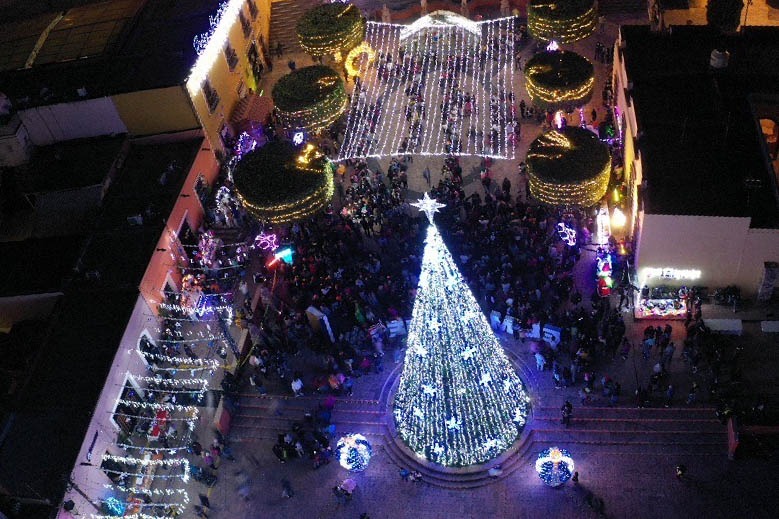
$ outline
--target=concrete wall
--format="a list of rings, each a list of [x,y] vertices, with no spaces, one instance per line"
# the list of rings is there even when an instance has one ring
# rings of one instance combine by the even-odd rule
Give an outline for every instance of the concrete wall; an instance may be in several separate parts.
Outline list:
[[[6,125],[0,128],[0,167],[14,167],[23,164],[29,160],[32,149],[32,144],[26,128],[22,123],[18,114],[14,114]]]
[[[201,173],[212,186],[215,181],[220,167],[205,139],[189,171],[181,192],[176,203],[168,218],[166,227],[161,234],[157,247],[167,250],[156,252],[150,261],[140,285],[140,293],[131,317],[127,325],[99,399],[71,476],[86,496],[106,498],[110,491],[102,486],[111,482],[104,472],[98,469],[102,455],[112,449],[112,444],[116,441],[119,429],[112,419],[112,413],[123,389],[128,373],[141,374],[147,373],[145,361],[137,351],[140,336],[145,333],[153,340],[157,339],[156,303],[160,300],[161,292],[166,280],[172,278],[177,283],[178,270],[175,266],[175,235],[185,218],[193,230],[199,227],[205,214],[194,189],[195,181]],[[74,499],[80,514],[96,513],[92,505],[78,492],[72,490],[64,499]],[[91,463],[95,466],[80,465],[88,461],[88,454],[96,431],[97,439],[91,451]],[[70,513],[60,510],[58,518],[73,518]],[[123,453],[110,451],[111,454],[121,455]],[[111,348],[116,345],[104,345]]]
[[[159,239],[156,249],[166,249],[162,251],[157,251],[151,259],[140,285],[141,293],[151,308],[156,308],[156,303],[160,301],[161,295],[166,279],[171,278],[176,285],[180,287],[180,272],[177,266],[180,252],[177,242],[177,235],[185,218],[191,229],[197,230],[203,222],[204,210],[194,189],[198,177],[202,175],[212,187],[215,183],[219,170],[219,165],[207,141],[205,139],[188,173],[182,189],[181,194],[176,203],[167,220],[166,227]]]
[[[629,86],[623,54],[620,48],[621,44],[621,34],[615,45],[613,76],[612,80],[614,92],[614,102],[624,120],[624,133],[623,158],[625,182],[628,187],[628,223],[626,227],[629,233],[635,236],[639,231],[638,220],[640,208],[639,203],[639,189],[643,181],[640,151],[636,147],[638,131],[638,124],[632,99],[629,90]]]
[[[207,105],[201,85],[187,85],[189,94],[198,117],[214,152],[222,153],[224,147],[219,134],[221,129],[229,120],[233,110],[240,99],[239,91],[257,90],[257,86],[252,74],[248,54],[253,41],[257,41],[258,47],[261,38],[267,43],[269,39],[271,9],[269,0],[254,0],[260,14],[253,20],[245,1],[242,7],[242,12],[252,25],[252,33],[249,38],[245,38],[239,18],[236,17],[229,29],[229,42],[238,55],[238,63],[232,72],[222,51],[210,65],[207,76],[210,85],[218,94],[220,101],[212,112]],[[240,88],[242,82],[245,88]]]
[[[139,297],[116,354],[110,371],[93,413],[91,421],[71,475],[71,481],[76,482],[80,490],[87,496],[105,498],[112,492],[102,485],[112,483],[106,474],[99,469],[102,456],[106,452],[122,456],[121,452],[111,450],[119,432],[119,428],[113,421],[112,416],[117,400],[121,395],[125,382],[127,373],[143,374],[147,371],[145,361],[137,351],[137,346],[141,334],[147,331],[152,339],[156,339],[155,335],[156,319],[151,317],[152,313],[141,296]],[[99,513],[79,492],[71,491],[65,495],[65,500],[72,499],[76,504],[76,509],[83,515],[87,516],[91,513]],[[58,518],[68,518],[73,516],[60,508]],[[97,431],[97,439],[92,447],[92,441]]]
[[[186,130],[200,127],[199,123],[184,87],[180,85],[168,87],[120,94],[112,96],[113,103],[129,134],[133,136],[141,136]]]
[[[19,114],[33,144],[39,146],[52,144],[61,141],[105,135],[126,133],[127,129],[110,97],[104,97],[75,102],[63,103],[32,108],[20,111]]]
[[[641,232],[638,238],[636,261],[639,282],[643,283],[646,267],[662,268],[693,269],[702,271],[700,279],[680,281],[653,280],[649,285],[666,284],[675,286],[686,285],[707,286],[711,289],[728,285],[738,285],[744,298],[755,297],[763,271],[763,263],[767,261],[779,261],[779,230],[749,229],[750,218],[661,215],[642,214]]]

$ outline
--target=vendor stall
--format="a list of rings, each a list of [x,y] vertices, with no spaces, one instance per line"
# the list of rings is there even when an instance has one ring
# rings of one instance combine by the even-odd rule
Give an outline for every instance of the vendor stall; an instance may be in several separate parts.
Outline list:
[[[635,307],[635,318],[666,319],[683,319],[693,311],[692,291],[683,283],[700,278],[700,271],[691,269],[661,268],[640,268],[639,272],[640,286],[639,297]]]

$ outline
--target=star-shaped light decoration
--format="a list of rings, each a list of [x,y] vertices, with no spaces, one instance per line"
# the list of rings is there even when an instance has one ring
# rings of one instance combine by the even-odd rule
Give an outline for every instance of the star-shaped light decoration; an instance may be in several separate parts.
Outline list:
[[[433,453],[434,453],[438,456],[440,456],[444,453],[444,449],[440,444],[436,443],[432,449]]]
[[[513,421],[519,425],[523,425],[525,422],[525,418],[523,410],[520,408],[516,408],[515,411],[515,415],[513,419]]]
[[[461,353],[461,357],[465,360],[471,359],[476,352],[476,349],[472,346],[471,346],[465,350]]]
[[[424,419],[424,415],[420,408],[414,408],[413,412],[413,416],[420,419]]]
[[[429,324],[429,328],[434,332],[438,332],[439,331],[441,327],[441,322],[436,319],[432,320]]]
[[[488,450],[492,448],[497,448],[501,445],[498,439],[491,439],[489,440],[484,442],[484,447],[487,451]]]
[[[425,384],[423,385],[422,386],[422,390],[425,395],[435,396],[437,390],[431,385]]]
[[[413,353],[423,357],[427,355],[428,351],[420,344],[418,344],[412,349]]]
[[[482,385],[486,385],[492,382],[492,378],[490,373],[484,373],[481,378],[479,382]]]
[[[433,224],[433,214],[439,211],[440,208],[445,207],[445,204],[440,204],[434,199],[430,198],[427,192],[425,192],[422,199],[419,199],[418,202],[410,204],[415,207],[419,210],[425,212],[430,223]]]
[[[507,379],[504,379],[503,382],[503,388],[506,393],[510,392],[513,386],[512,385],[511,381]]]
[[[445,421],[446,425],[447,428],[451,430],[460,430],[462,423],[462,421],[454,417],[450,418]]]
[[[463,315],[464,319],[467,320],[473,320],[478,318],[479,316],[479,312],[472,310],[467,310]]]

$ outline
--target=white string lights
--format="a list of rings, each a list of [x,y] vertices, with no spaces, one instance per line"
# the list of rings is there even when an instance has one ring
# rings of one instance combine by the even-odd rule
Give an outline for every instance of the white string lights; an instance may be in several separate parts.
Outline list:
[[[395,398],[393,414],[399,435],[412,450],[422,457],[445,466],[466,466],[485,462],[496,457],[514,442],[528,415],[529,398],[476,300],[461,275],[435,224],[431,222],[428,229],[417,293],[408,335],[408,348],[403,371]],[[430,215],[437,210],[433,201],[426,197],[416,206]]]
[[[420,22],[401,42],[400,31],[408,26],[368,22],[366,41],[376,50],[379,57],[374,67],[361,71],[363,94],[353,96],[346,126],[346,135],[337,160],[370,157],[392,156],[408,153],[423,155],[445,155],[451,146],[455,155],[475,154],[497,158],[514,158],[514,149],[509,140],[512,132],[511,89],[513,74],[513,40],[510,36],[514,22],[513,17],[481,22],[468,22],[468,27],[457,17]],[[406,93],[420,77],[425,78],[421,90],[420,128],[414,128],[417,108],[411,106],[411,97]],[[471,95],[471,113],[467,121],[459,105],[461,96]],[[444,96],[448,96],[450,118],[440,109]],[[370,106],[381,99],[381,109],[378,114]],[[450,59],[457,59],[459,70],[452,70]],[[382,66],[389,68],[385,76],[381,72]],[[408,146],[404,152],[402,144],[405,138]],[[408,107],[411,111],[410,120],[406,120]],[[391,66],[385,61],[388,54],[391,58]],[[403,45],[404,58],[399,57]],[[442,82],[442,73],[448,76]]]

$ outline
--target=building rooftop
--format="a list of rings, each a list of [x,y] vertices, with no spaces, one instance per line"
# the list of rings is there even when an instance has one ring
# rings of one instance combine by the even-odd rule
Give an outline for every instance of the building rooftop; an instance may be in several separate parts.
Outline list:
[[[778,227],[779,223],[775,182],[764,153],[758,124],[749,101],[750,94],[775,94],[779,87],[779,28],[747,27],[741,35],[722,35],[707,26],[674,26],[668,33],[654,33],[646,26],[622,26],[621,31],[625,47],[623,51],[640,133],[637,144],[641,154],[647,186],[644,199],[647,213],[752,217],[752,227]],[[729,50],[729,65],[724,69],[713,71],[709,65],[711,51],[717,48]]]
[[[17,168],[16,176],[19,187],[23,192],[30,193],[74,189],[103,183],[120,151],[124,140],[124,136],[117,137],[103,137],[66,141],[47,146],[35,148],[30,161]]]
[[[59,13],[44,13],[0,25],[0,84],[4,92],[21,108],[181,84],[187,77],[196,57],[192,43],[195,35],[206,31],[209,27],[208,15],[213,15],[218,5],[215,1],[182,0],[174,2],[135,0],[116,0],[70,8],[60,20]],[[44,44],[35,50],[40,37]],[[44,34],[48,27],[53,27],[49,33]],[[24,68],[29,61],[32,66]]]
[[[83,245],[83,236],[65,236],[0,243],[0,297],[57,292],[62,290],[65,280],[71,276]]]
[[[39,360],[30,370],[28,383],[9,407],[0,411],[0,431],[8,424],[0,449],[0,484],[13,495],[49,500],[56,506],[64,493],[68,475],[74,465],[92,414],[129,318],[138,299],[138,288],[165,224],[202,141],[198,138],[157,144],[132,144],[120,174],[104,198],[103,208],[91,234],[73,242],[46,240],[2,244],[0,269],[5,277],[19,275],[8,287],[7,293],[24,292],[27,284],[36,282],[50,287],[58,284],[56,278],[67,275],[73,278],[59,283],[64,295],[53,315]],[[46,252],[43,258],[24,263],[30,250]],[[36,510],[20,517],[48,517]],[[36,277],[41,271],[47,274],[43,282]],[[4,262],[12,266],[8,273],[3,268]],[[71,252],[62,255],[60,247]],[[164,184],[159,181],[166,170]],[[22,272],[26,263],[29,273]]]

